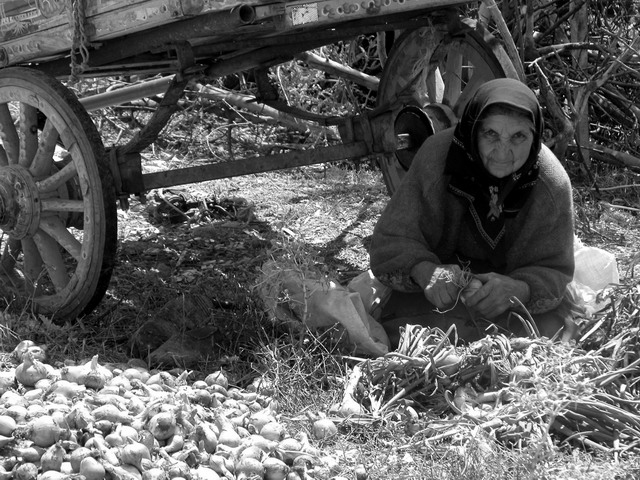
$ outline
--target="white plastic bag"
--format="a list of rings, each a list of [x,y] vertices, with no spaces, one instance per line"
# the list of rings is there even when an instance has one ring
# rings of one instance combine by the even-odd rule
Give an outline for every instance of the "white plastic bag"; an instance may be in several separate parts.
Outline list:
[[[597,292],[611,284],[615,284],[619,283],[619,274],[615,257],[612,253],[597,247],[590,246],[586,246],[576,237],[574,243],[575,267],[574,280],[582,285],[586,286]]]
[[[583,308],[585,316],[589,317],[604,308],[607,304],[602,297],[598,297],[602,290],[609,286],[619,284],[619,273],[615,257],[612,253],[597,247],[586,246],[575,236],[574,244],[575,270],[573,280],[568,287],[574,303]]]
[[[353,344],[357,353],[378,356],[388,353],[390,342],[383,327],[369,314],[371,307],[380,303],[378,297],[386,288],[371,275],[367,281],[367,272],[359,276],[354,289],[342,286],[329,278],[304,278],[297,271],[281,269],[276,281],[263,287],[261,293],[265,305],[270,314],[282,321],[303,321],[308,328],[320,328],[340,324],[344,327],[348,334],[350,343]],[[273,262],[267,262],[262,270],[278,270],[278,266]],[[271,278],[275,279],[272,273]]]

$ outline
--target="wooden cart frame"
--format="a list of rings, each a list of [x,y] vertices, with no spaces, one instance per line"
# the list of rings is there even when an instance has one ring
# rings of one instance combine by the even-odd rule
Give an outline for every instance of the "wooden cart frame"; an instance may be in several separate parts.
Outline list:
[[[88,312],[98,304],[107,289],[116,254],[117,223],[116,200],[158,188],[298,166],[377,155],[389,191],[394,191],[424,138],[455,124],[465,103],[480,84],[494,77],[518,77],[518,59],[508,56],[500,43],[478,23],[461,17],[457,9],[471,2],[450,0],[329,0],[284,2],[255,0],[8,0],[0,8],[0,264],[0,294],[6,301],[30,305],[34,310],[64,321]],[[153,173],[143,173],[140,153],[152,143],[171,117],[187,85],[197,79],[210,79],[249,69],[263,70],[290,60],[302,52],[360,35],[394,31],[395,38],[378,85],[377,107],[365,114],[324,120],[338,127],[343,143],[332,146]],[[163,92],[162,101],[145,126],[126,144],[105,148],[88,112]],[[161,78],[79,100],[60,79],[122,75],[163,74]]]

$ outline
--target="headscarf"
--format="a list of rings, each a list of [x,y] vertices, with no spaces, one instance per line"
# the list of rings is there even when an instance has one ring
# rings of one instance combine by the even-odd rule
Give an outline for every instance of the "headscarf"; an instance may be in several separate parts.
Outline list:
[[[505,232],[505,218],[516,216],[527,200],[538,178],[538,154],[540,150],[543,125],[541,108],[533,92],[524,84],[517,80],[502,78],[489,81],[480,86],[465,108],[461,118],[455,129],[452,143],[447,156],[445,173],[451,175],[448,191],[468,201],[469,210],[480,238],[494,251],[501,241]],[[518,170],[503,178],[498,178],[490,174],[485,168],[478,152],[477,143],[477,130],[481,119],[487,108],[495,105],[501,105],[524,113],[532,120],[534,128],[534,138],[529,156],[525,162]]]

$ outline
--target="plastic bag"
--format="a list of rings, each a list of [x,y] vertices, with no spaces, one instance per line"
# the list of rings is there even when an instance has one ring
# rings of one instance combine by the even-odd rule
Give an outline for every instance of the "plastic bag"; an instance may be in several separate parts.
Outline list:
[[[612,253],[597,247],[590,246],[586,246],[576,237],[574,243],[575,268],[574,277],[575,281],[596,291],[600,290],[611,284],[615,284],[619,283],[619,274],[615,257]]]
[[[568,293],[571,297],[573,302],[584,309],[584,316],[589,317],[604,308],[607,303],[599,295],[607,286],[619,284],[619,275],[615,255],[598,247],[586,246],[575,236],[574,244],[575,270],[573,280],[568,287]]]
[[[276,277],[272,272],[270,276],[272,282],[261,289],[261,296],[269,313],[281,321],[294,322],[303,321],[308,328],[320,328],[340,324],[344,327],[348,334],[350,343],[353,344],[357,353],[378,356],[388,353],[390,344],[384,328],[368,313],[380,303],[380,295],[388,294],[387,288],[367,272],[354,279],[353,288],[342,286],[335,281],[328,278],[303,277],[300,273],[293,270],[281,269]],[[263,270],[279,270],[276,264],[268,262],[263,266]]]

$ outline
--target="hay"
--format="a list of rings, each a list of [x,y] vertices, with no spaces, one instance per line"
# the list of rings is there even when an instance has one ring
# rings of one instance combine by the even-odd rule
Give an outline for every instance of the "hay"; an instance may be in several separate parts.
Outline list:
[[[379,358],[361,361],[354,370],[344,395],[345,403],[359,404],[361,417],[384,419],[409,409],[429,418],[427,427],[419,431],[425,442],[443,441],[466,429],[484,430],[503,445],[521,447],[539,442],[552,443],[550,434],[567,443],[616,454],[638,449],[640,445],[640,409],[638,327],[625,329],[595,350],[588,351],[575,346],[539,338],[509,338],[501,334],[491,335],[465,346],[457,346],[453,327],[447,332],[409,324],[402,333],[399,349]]]

